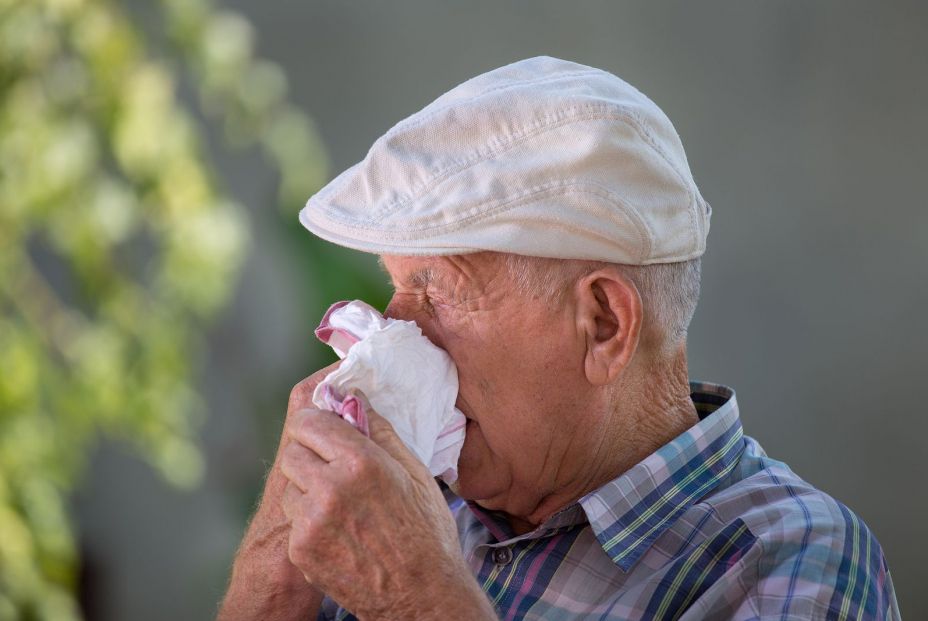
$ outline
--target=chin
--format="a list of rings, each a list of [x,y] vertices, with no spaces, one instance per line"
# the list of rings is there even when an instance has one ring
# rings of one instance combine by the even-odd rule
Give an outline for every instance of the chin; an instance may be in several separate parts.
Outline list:
[[[468,483],[468,477],[463,468],[462,469],[459,464],[458,478],[452,483],[448,485],[449,489],[457,496],[467,500],[472,499],[466,496],[469,487],[472,487],[466,483]]]
[[[495,496],[493,482],[486,479],[485,477],[481,478],[477,472],[464,467],[459,469],[457,480],[448,486],[455,495],[464,500],[477,502],[481,507],[490,508],[485,506],[488,498]]]
[[[467,466],[461,467],[459,463],[458,478],[452,483],[448,485],[449,489],[457,496],[466,500],[474,500],[476,497],[473,492],[475,487],[479,488],[478,481],[473,479],[474,473],[468,470]]]
[[[476,500],[492,496],[497,486],[494,481],[496,473],[487,457],[488,453],[478,423],[470,418],[467,427],[467,431],[458,464],[458,479],[448,487],[455,495],[466,500]]]

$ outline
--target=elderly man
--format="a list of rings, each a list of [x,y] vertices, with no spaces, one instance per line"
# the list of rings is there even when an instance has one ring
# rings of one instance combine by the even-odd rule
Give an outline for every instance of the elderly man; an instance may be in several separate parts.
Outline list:
[[[656,105],[628,84],[605,71],[546,57],[517,62],[467,81],[387,132],[361,161],[311,198],[300,219],[315,234],[343,246],[378,254],[396,289],[385,315],[412,321],[458,365],[460,409],[469,419],[456,482],[450,490],[441,488],[377,412],[370,412],[370,439],[330,412],[309,408],[311,392],[328,368],[303,381],[293,391],[279,451],[260,504],[237,555],[220,619],[587,619],[880,619],[899,618],[892,582],[879,544],[861,520],[845,506],[809,485],[742,432],[734,391],[724,386],[688,381],[685,335],[699,294],[700,265],[712,212],[695,185],[676,131]]]

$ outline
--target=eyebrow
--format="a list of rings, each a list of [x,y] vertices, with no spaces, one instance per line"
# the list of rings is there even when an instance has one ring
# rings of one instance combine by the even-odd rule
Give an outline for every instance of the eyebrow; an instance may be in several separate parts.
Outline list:
[[[425,287],[430,284],[437,284],[440,280],[436,271],[430,266],[426,266],[418,269],[406,276],[403,280],[409,284],[418,287]],[[382,256],[378,256],[377,262],[380,269],[384,273],[392,280],[392,276],[384,263]]]

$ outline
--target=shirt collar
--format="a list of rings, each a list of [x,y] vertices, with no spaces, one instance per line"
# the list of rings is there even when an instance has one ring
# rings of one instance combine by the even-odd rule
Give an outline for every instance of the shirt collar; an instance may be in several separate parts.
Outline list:
[[[708,383],[690,382],[691,396],[698,413],[700,421],[617,478],[578,500],[602,548],[623,571],[627,572],[667,528],[687,509],[715,488],[736,466],[743,451],[743,434],[734,391],[726,386]]]
[[[547,536],[561,529],[589,523],[603,549],[622,571],[628,572],[660,535],[687,509],[713,490],[738,462],[743,451],[743,434],[734,390],[724,385],[702,382],[690,382],[691,396],[700,421],[623,474],[552,515],[534,531],[516,536],[502,513],[484,509],[471,500],[465,504],[496,540],[490,547],[509,545],[520,540]]]
[[[488,531],[496,541],[487,543],[490,547],[507,546],[525,539],[534,539],[551,535],[563,529],[567,529],[580,524],[586,524],[588,520],[581,506],[576,502],[557,512],[547,519],[535,529],[518,536],[509,524],[506,514],[502,512],[490,510],[480,507],[475,501],[465,501],[465,503],[476,518]]]

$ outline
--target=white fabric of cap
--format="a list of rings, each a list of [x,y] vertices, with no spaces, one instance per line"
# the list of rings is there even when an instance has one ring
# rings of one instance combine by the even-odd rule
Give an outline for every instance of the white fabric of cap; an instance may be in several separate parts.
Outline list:
[[[396,125],[374,143],[364,160],[347,169],[309,199],[300,213],[300,222],[315,235],[340,245],[375,254],[420,255],[451,255],[487,250],[543,257],[588,259],[638,265],[684,261],[704,254],[712,209],[699,193],[680,140],[670,120],[650,99],[621,79],[605,71],[543,55],[509,64],[464,82]]]

